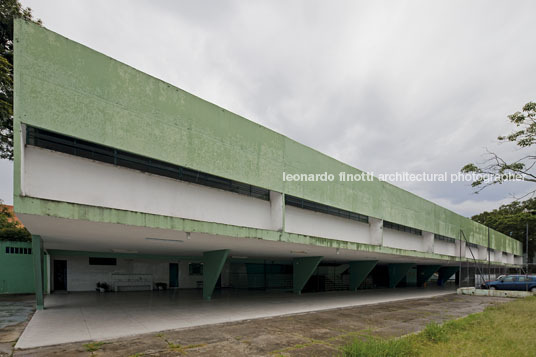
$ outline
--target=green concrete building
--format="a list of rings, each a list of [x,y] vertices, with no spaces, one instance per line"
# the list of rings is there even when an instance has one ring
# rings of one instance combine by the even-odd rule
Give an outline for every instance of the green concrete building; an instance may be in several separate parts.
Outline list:
[[[44,307],[42,291],[91,291],[104,282],[113,290],[153,289],[164,284],[172,288],[202,288],[204,299],[210,299],[215,288],[285,289],[298,294],[305,290],[357,289],[364,284],[375,287],[424,284],[433,274],[448,278],[465,265],[488,260],[493,266],[514,267],[522,263],[521,243],[393,185],[378,180],[354,182],[300,182],[283,180],[283,174],[356,173],[361,171],[295,141],[37,25],[19,20],[15,21],[14,116],[15,155],[14,202],[16,214],[32,234],[38,308]]]

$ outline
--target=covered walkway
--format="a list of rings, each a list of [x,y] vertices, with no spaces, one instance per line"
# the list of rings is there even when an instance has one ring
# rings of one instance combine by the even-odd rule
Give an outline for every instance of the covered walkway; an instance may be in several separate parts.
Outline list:
[[[16,348],[28,348],[65,343],[90,340],[103,340],[139,334],[211,324],[291,314],[392,301],[430,297],[453,293],[454,289],[434,288],[417,288],[364,290],[356,292],[345,291],[322,293],[309,293],[298,296],[290,293],[223,289],[215,292],[212,302],[200,298],[203,293],[199,290],[172,290],[155,292],[83,293],[53,294],[45,297],[46,309],[37,311],[16,344]]]

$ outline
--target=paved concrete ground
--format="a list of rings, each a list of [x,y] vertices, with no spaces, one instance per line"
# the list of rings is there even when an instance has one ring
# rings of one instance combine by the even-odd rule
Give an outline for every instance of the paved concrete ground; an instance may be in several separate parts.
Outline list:
[[[34,295],[0,295],[0,356],[10,355],[13,346],[22,332],[28,320],[35,309],[35,299]]]
[[[323,293],[309,293],[297,296],[290,293],[236,290],[223,290],[215,294],[212,301],[202,301],[200,290],[173,290],[157,292],[85,293],[53,294],[45,298],[45,310],[36,312],[16,344],[16,348],[27,348],[81,341],[102,340],[173,329],[298,313],[392,301],[430,297],[444,295],[454,290],[407,288],[398,289],[364,290],[354,293],[347,291]]]
[[[328,356],[339,355],[339,348],[357,338],[366,338],[370,336],[395,337],[421,330],[431,321],[440,322],[481,311],[487,306],[513,300],[505,298],[449,295],[407,300],[290,315],[174,330],[87,344],[82,342],[19,351],[15,351],[14,356],[175,356],[179,355],[198,356]]]

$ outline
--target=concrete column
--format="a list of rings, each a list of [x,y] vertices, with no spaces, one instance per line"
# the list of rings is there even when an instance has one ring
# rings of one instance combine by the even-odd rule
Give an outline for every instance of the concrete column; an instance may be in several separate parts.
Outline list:
[[[350,284],[349,291],[356,291],[362,283],[370,273],[376,265],[378,261],[374,260],[375,261],[353,261],[349,263],[350,269]]]
[[[478,259],[485,260],[489,259],[488,258],[487,249],[487,247],[479,245],[478,250]]]
[[[394,288],[398,285],[397,284],[401,282],[411,268],[415,266],[415,264],[411,263],[397,263],[395,264],[389,264],[388,266],[389,278],[389,286],[390,288]]]
[[[494,250],[494,261],[497,262],[501,263],[502,261],[502,251],[498,250]]]
[[[507,263],[510,264],[514,264],[514,255],[511,253],[507,253]]]
[[[206,300],[210,300],[217,282],[227,258],[230,251],[226,249],[224,250],[209,251],[203,253],[203,298]]]
[[[324,258],[321,256],[314,256],[316,257],[311,257],[293,258],[293,292],[298,295],[300,295],[302,290],[309,279],[314,272],[320,262]]]
[[[418,265],[417,268],[417,286],[422,286],[430,279],[433,274],[439,270],[441,266],[439,265]]]
[[[432,253],[434,252],[434,233],[428,232],[423,231],[422,239],[422,250],[423,252]]]
[[[455,242],[455,256],[463,258],[467,257],[466,256],[466,244],[465,240],[458,240],[458,238]],[[461,254],[460,252],[461,250]]]
[[[383,245],[383,220],[381,219],[376,218],[372,217],[369,217],[369,226],[370,244],[375,245]]]
[[[34,270],[34,286],[36,298],[36,306],[37,310],[44,310],[44,283],[43,260],[43,246],[41,237],[37,235],[32,235],[32,250]]]
[[[270,191],[270,202],[271,222],[271,226],[273,230],[280,231],[284,231],[284,194],[274,191]]]
[[[450,277],[459,271],[459,266],[444,266],[439,269],[438,274],[438,279],[437,283],[439,286],[443,286]]]

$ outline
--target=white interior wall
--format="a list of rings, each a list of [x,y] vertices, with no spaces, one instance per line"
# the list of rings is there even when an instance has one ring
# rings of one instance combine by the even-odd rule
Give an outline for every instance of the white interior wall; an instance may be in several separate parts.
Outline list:
[[[200,185],[188,183],[160,176],[56,152],[44,149],[28,146],[25,151],[23,190],[26,195],[39,198],[134,211],[206,221],[266,229],[271,229],[271,221],[270,202]]]
[[[53,281],[54,274],[53,270],[53,260],[67,260],[67,291],[95,291],[97,282],[105,282],[112,286],[111,274],[115,273],[128,274],[151,274],[153,283],[161,282],[169,284],[169,263],[179,263],[179,288],[198,288],[197,281],[203,281],[203,275],[189,275],[189,261],[162,260],[146,259],[117,258],[117,265],[89,265],[89,256],[52,256],[50,259],[51,290],[54,290]],[[229,278],[230,264],[226,263],[222,271],[222,287],[229,287]]]

